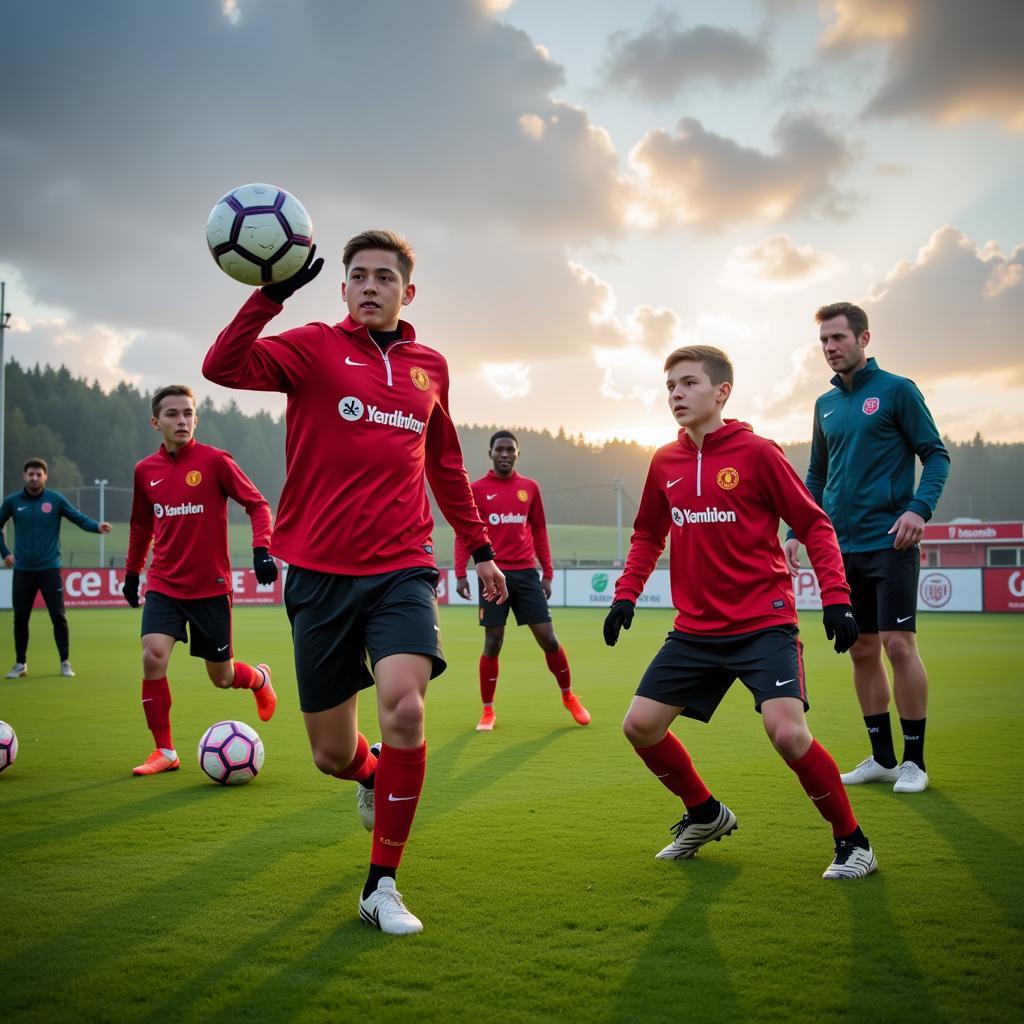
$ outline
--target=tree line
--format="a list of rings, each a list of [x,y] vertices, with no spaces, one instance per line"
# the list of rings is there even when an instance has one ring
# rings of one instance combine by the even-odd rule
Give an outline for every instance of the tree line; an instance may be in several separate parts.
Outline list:
[[[23,367],[14,360],[7,365],[4,494],[21,488],[21,465],[28,456],[41,455],[50,464],[49,485],[81,499],[82,510],[97,515],[94,479],[106,479],[111,489],[107,496],[106,518],[126,522],[134,464],[156,449],[159,438],[150,426],[150,398],[125,382],[109,391],[72,374],[64,367]],[[624,523],[633,520],[647,471],[652,448],[622,440],[591,446],[580,436],[527,429],[505,424],[458,426],[468,472],[473,480],[492,467],[487,456],[488,439],[497,428],[514,430],[521,448],[520,471],[541,483],[548,520],[558,524],[615,525],[619,506]],[[1024,444],[989,443],[978,434],[970,442],[947,442],[951,456],[951,476],[934,521],[965,517],[993,520],[1024,519],[1024,493],[1018,483],[1024,476]],[[208,399],[200,403],[198,439],[229,451],[275,507],[284,481],[284,420],[265,413],[244,414],[233,400],[219,409]],[[810,442],[782,446],[799,475],[805,474]]]

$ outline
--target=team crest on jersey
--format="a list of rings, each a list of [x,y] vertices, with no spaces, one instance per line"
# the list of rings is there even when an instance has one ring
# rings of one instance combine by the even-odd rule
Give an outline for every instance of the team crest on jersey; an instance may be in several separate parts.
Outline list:
[[[877,411],[880,406],[880,400],[876,397],[870,397],[865,400],[862,406],[863,413],[867,415],[871,415]]]
[[[53,508],[52,504],[49,502],[45,502],[40,506],[42,513],[50,513]]]
[[[414,385],[421,391],[427,391],[430,385],[430,380],[426,371],[419,367],[414,367],[410,369],[410,377]]]
[[[724,490],[730,490],[736,487],[739,482],[739,472],[734,468],[728,467],[720,470],[717,475],[716,480],[719,487]]]
[[[200,471],[196,470],[192,470],[186,474],[185,481],[188,485],[194,487],[199,485],[202,480],[202,475]]]
[[[528,492],[524,489],[518,489],[517,492],[517,497],[520,502],[526,503],[529,499]]]

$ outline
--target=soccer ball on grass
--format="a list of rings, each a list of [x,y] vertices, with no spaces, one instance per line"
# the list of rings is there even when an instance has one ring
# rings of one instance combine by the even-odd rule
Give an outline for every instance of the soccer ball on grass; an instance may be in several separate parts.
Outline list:
[[[221,785],[237,785],[247,783],[261,770],[265,755],[263,743],[256,731],[244,723],[232,720],[215,723],[207,729],[198,745],[198,758],[200,766],[207,776]]]
[[[16,759],[18,751],[18,741],[15,731],[8,723],[0,721],[0,773],[10,767]]]

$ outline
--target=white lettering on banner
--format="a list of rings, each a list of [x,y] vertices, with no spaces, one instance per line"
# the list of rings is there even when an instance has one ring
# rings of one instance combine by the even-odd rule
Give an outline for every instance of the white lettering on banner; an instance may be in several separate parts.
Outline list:
[[[422,433],[425,427],[425,423],[414,416],[397,410],[389,412],[383,412],[377,406],[369,405],[366,409],[366,420],[377,424],[394,426],[412,431],[416,433]]]
[[[710,523],[733,523],[737,522],[736,512],[732,510],[721,510],[714,506],[707,506],[704,510],[697,510],[672,508],[672,518],[675,525]]]
[[[235,591],[241,591],[245,589],[245,581],[247,570],[234,569],[231,571],[232,583],[232,589]]]
[[[174,506],[157,503],[154,504],[153,508],[154,516],[159,519],[165,516],[170,517],[187,515],[202,514],[204,511],[204,505],[187,502]]]
[[[1024,597],[1024,574],[1018,571],[1011,574],[1008,579],[1008,589],[1013,596],[1019,598]]]
[[[959,539],[991,539],[998,537],[998,531],[992,527],[982,528],[967,528],[957,527],[955,536]],[[949,532],[953,535],[953,527]]]
[[[527,516],[523,514],[507,514],[491,513],[488,517],[489,524],[495,526],[505,524],[525,524],[527,521]]]

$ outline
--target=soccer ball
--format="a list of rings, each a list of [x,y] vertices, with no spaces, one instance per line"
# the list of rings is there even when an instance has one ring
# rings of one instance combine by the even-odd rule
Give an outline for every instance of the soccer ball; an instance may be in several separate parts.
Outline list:
[[[216,723],[207,729],[198,745],[198,757],[200,766],[207,776],[221,785],[239,785],[250,781],[262,769],[265,753],[262,741],[254,729],[242,722],[231,720]]]
[[[18,741],[15,731],[8,723],[0,721],[0,773],[10,767],[16,759],[18,751]]]
[[[207,242],[214,259],[225,273],[244,284],[257,286],[282,281],[294,275],[305,264],[313,239],[312,221],[303,205],[290,193],[273,185],[254,183],[237,187],[219,200],[210,213],[207,224]]]

